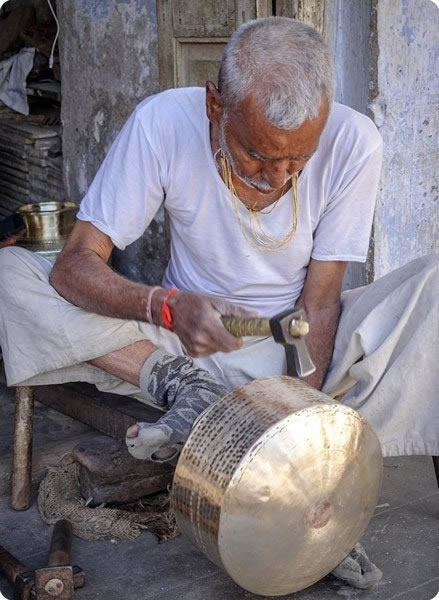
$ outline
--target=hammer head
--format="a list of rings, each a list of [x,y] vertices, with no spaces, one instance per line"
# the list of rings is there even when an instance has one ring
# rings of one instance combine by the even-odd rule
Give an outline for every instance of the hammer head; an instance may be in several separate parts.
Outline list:
[[[229,316],[223,316],[222,321],[227,330],[234,336],[268,336],[272,335],[275,341],[285,346],[287,361],[287,375],[305,377],[313,373],[315,369],[307,349],[304,338],[310,330],[304,309],[292,309],[279,314],[270,319],[264,318],[252,318],[246,319]]]
[[[14,600],[31,600],[33,597],[33,591],[34,585],[35,575],[34,571],[29,571],[18,574],[15,580],[14,585]]]
[[[298,308],[281,313],[270,319],[270,327],[275,341],[285,346],[287,362],[287,374],[291,376],[305,377],[311,374],[316,370],[310,356],[304,339],[309,330],[308,323],[304,309]]]
[[[53,600],[54,598],[60,600],[71,600],[73,597],[73,588],[82,588],[85,584],[85,574],[79,566],[67,567],[48,567],[33,571],[24,572],[17,575],[14,585],[14,600]],[[73,587],[69,584],[72,580]]]

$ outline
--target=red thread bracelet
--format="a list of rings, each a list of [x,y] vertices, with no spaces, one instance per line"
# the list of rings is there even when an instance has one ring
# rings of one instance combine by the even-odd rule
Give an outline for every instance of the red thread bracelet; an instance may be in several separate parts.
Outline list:
[[[180,290],[176,288],[171,288],[167,293],[163,301],[161,309],[161,317],[165,327],[168,331],[173,331],[174,322],[170,308],[167,302],[171,295]]]

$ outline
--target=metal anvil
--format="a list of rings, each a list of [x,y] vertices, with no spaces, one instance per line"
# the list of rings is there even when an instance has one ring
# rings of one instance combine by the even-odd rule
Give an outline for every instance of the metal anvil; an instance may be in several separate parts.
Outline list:
[[[227,330],[233,335],[238,337],[245,336],[272,336],[276,342],[284,345],[285,349],[287,365],[287,375],[294,377],[305,377],[315,372],[315,367],[311,359],[304,339],[309,331],[309,326],[304,309],[299,308],[285,311],[271,318],[253,318],[247,319],[223,316],[222,321]]]

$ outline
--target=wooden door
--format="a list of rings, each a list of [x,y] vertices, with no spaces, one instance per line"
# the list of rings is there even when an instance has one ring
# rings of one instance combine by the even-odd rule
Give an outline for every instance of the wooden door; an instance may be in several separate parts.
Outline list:
[[[196,1],[192,0],[157,0],[159,50],[160,86],[162,90],[172,87],[204,86],[207,80],[217,81],[219,65],[225,45],[235,29],[248,20],[272,15],[273,4],[271,0],[225,0],[221,1],[211,0]]]
[[[235,29],[248,20],[274,15],[292,17],[308,22],[314,26],[325,36],[326,30],[325,0],[158,0],[157,7],[159,50],[160,88],[165,89],[173,87],[204,86],[207,80],[217,81],[219,65],[225,45]]]

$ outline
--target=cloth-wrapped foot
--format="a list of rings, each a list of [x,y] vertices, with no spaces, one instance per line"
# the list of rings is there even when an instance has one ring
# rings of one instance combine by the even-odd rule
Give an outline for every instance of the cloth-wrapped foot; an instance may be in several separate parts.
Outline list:
[[[356,588],[365,589],[372,587],[380,581],[382,577],[382,573],[375,564],[371,562],[361,544],[357,543],[349,554],[331,573],[335,577]]]

